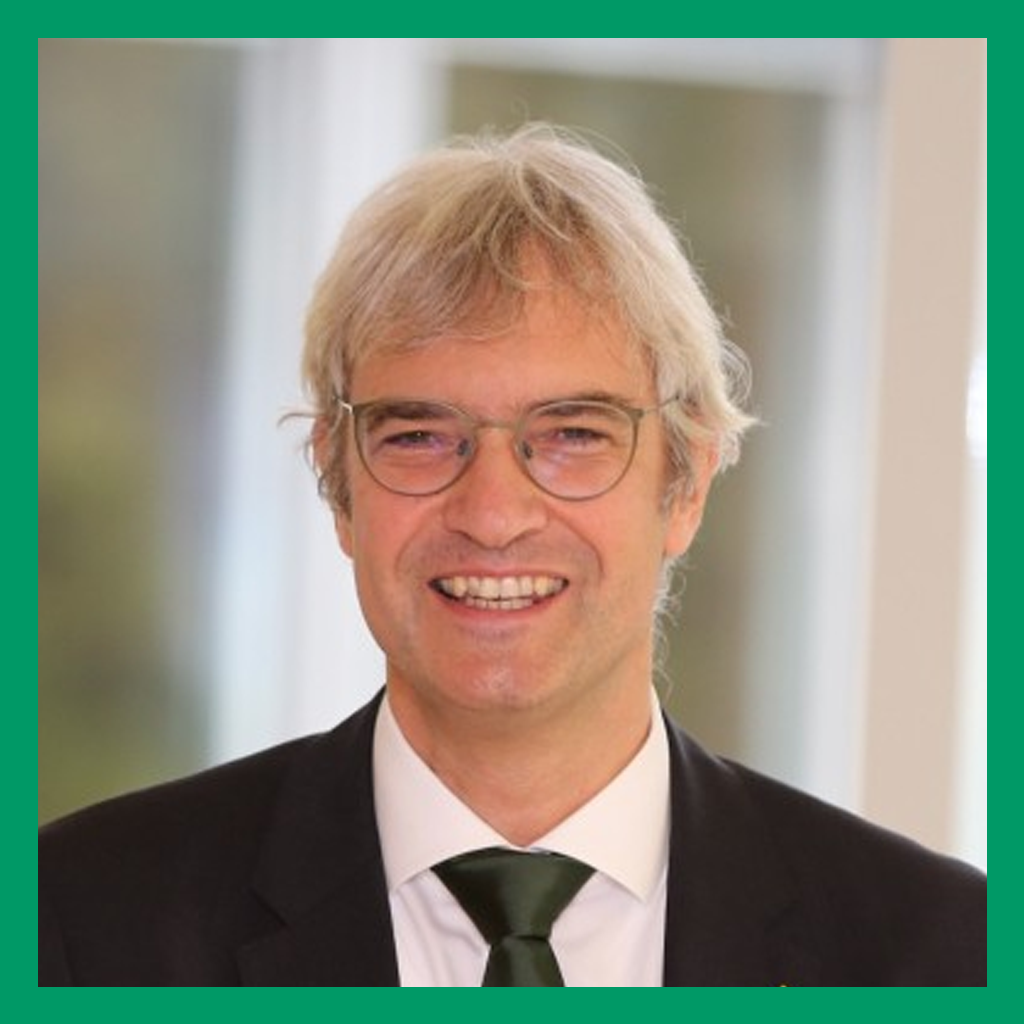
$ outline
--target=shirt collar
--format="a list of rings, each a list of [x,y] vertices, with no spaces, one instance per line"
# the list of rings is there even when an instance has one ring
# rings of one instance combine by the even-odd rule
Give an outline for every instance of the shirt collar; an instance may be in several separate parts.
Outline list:
[[[562,853],[584,861],[646,902],[653,893],[667,862],[669,823],[669,760],[667,736],[657,699],[652,688],[652,716],[647,739],[632,760],[602,791],[535,843],[533,848]],[[445,859],[478,848],[511,845],[446,787],[406,741],[385,697],[377,719],[374,741],[373,764],[376,813],[389,892]]]

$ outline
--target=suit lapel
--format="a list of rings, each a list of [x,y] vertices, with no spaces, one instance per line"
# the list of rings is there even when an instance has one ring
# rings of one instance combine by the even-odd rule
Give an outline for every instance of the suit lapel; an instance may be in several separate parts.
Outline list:
[[[236,954],[243,984],[286,986],[391,986],[399,984],[387,892],[375,820],[372,787],[372,736],[380,697],[315,744],[296,763],[284,785],[254,873],[253,886],[258,896],[280,918],[280,927],[243,946]]]
[[[260,900],[273,911],[281,925],[236,951],[243,985],[372,987],[398,985],[398,969],[372,793],[372,739],[379,698],[314,744],[297,760],[283,788],[253,875],[253,888]],[[664,974],[665,986],[777,986],[807,975],[815,956],[793,938],[796,902],[794,888],[764,824],[733,767],[709,755],[669,721],[672,809]]]
[[[794,887],[756,808],[752,806],[742,782],[729,765],[707,754],[670,721],[672,827],[670,844],[664,978],[665,986],[776,986],[789,983],[795,970],[804,977],[807,956],[789,937],[796,901]]]

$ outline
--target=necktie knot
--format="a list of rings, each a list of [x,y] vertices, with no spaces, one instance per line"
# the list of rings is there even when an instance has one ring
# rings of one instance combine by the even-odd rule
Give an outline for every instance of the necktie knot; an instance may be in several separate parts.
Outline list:
[[[491,948],[483,984],[487,986],[563,985],[561,974],[548,941],[554,922],[594,871],[591,867],[560,854],[537,854],[494,848],[458,856],[435,866],[434,872],[457,899]]]

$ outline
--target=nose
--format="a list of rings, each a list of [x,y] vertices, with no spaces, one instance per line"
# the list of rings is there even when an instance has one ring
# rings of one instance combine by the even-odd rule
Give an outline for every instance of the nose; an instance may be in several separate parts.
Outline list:
[[[549,519],[546,497],[529,477],[517,460],[508,430],[480,430],[477,450],[471,463],[459,480],[447,491],[444,509],[444,523],[448,529],[463,535],[482,547],[492,550],[503,550],[518,540],[543,529]]]

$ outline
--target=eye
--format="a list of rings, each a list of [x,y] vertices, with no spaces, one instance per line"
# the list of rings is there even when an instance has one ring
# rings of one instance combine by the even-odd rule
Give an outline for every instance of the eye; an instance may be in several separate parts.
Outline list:
[[[631,424],[618,408],[599,404],[567,403],[539,409],[528,425],[527,439],[531,448],[539,454],[573,456],[599,454],[628,443]]]
[[[362,439],[365,452],[375,460],[402,460],[427,457],[434,458],[443,457],[457,451],[466,434],[458,417],[445,407],[423,402],[390,402],[368,407],[364,414]]]
[[[594,429],[592,425],[566,425],[553,433],[553,439],[556,443],[579,446],[599,444],[609,440],[609,435],[605,432]]]
[[[459,453],[464,442],[463,436],[455,426],[447,427],[436,424],[412,424],[402,421],[387,421],[379,424],[365,436],[366,449],[374,459],[403,460],[414,458],[440,458]]]
[[[398,429],[386,427],[381,430],[375,431],[373,437],[373,444],[377,447],[387,447],[401,449],[432,449],[444,446],[445,441],[444,436],[435,431],[420,428],[412,429]]]

